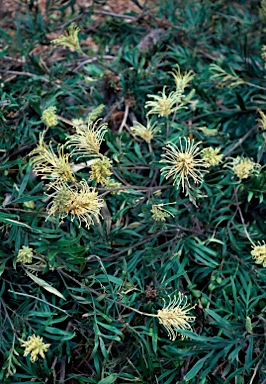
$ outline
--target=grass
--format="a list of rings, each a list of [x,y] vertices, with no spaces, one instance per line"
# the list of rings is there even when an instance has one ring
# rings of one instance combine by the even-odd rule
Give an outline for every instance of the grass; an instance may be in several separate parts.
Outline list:
[[[261,10],[263,6],[254,1],[163,1],[140,3],[131,0],[127,9],[111,8],[111,2],[92,2],[83,8],[77,1],[47,1],[45,5],[18,0],[16,10],[6,9],[0,27],[1,60],[0,141],[0,312],[0,381],[4,383],[36,383],[41,384],[128,383],[132,382],[161,384],[266,383],[265,344],[265,272],[266,254],[264,244],[266,230],[265,217],[265,126],[263,122],[266,85],[262,53],[266,15]],[[222,155],[216,165],[202,168],[199,185],[190,177],[183,190],[175,167],[174,179],[161,172],[166,165],[165,146],[171,144],[180,149],[180,140],[194,140],[201,148],[219,148]],[[148,115],[157,130],[149,141],[143,128],[131,129],[137,122],[146,128],[149,103],[165,89],[166,95],[177,90],[172,71],[179,66],[182,74],[194,74],[181,94],[184,108],[177,108],[175,102],[169,116]],[[191,307],[192,328],[180,329],[182,308],[180,304],[176,339],[172,340],[156,316],[179,292],[184,293]],[[78,39],[81,50],[51,43],[70,27],[72,21],[80,28]],[[30,352],[25,356],[25,342],[32,334],[43,338],[43,343],[50,344],[34,363],[30,359]],[[91,134],[84,149],[77,127],[86,135],[88,121]],[[50,127],[43,112],[54,106],[53,122]],[[52,169],[43,156],[49,152],[56,162]],[[36,176],[34,156],[39,156],[40,173]],[[252,159],[250,169],[243,168],[243,159]],[[20,259],[22,247],[26,247],[27,259]],[[100,134],[99,127],[107,123],[107,129]],[[62,170],[70,162],[70,171]],[[39,146],[43,136],[43,153]]]

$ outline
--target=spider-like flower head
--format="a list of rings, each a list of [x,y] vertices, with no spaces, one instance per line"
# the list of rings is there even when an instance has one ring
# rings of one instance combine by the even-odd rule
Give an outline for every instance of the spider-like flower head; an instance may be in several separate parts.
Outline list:
[[[171,143],[166,145],[165,150],[165,154],[161,155],[163,159],[160,162],[169,164],[162,168],[161,172],[165,177],[167,179],[172,177],[174,181],[174,185],[179,186],[181,182],[183,193],[186,187],[191,188],[189,178],[193,179],[194,183],[197,184],[201,183],[203,179],[201,168],[207,168],[208,164],[204,160],[197,157],[201,152],[198,146],[201,142],[194,144],[193,139],[192,141],[184,137],[185,145],[183,146],[182,140],[180,137],[180,149],[175,144]]]
[[[157,122],[156,122],[153,124],[152,125],[150,120],[147,120],[147,126],[145,126],[138,122],[131,128],[133,135],[141,137],[144,140],[149,144],[154,137],[156,133],[160,131],[160,127],[157,126]]]
[[[32,259],[33,255],[32,248],[31,248],[27,246],[22,246],[22,248],[18,251],[17,262],[26,263],[30,264],[31,262],[32,264]]]
[[[241,180],[248,178],[250,176],[258,173],[260,166],[261,168],[260,164],[254,162],[252,159],[248,158],[244,158],[240,156],[236,156],[238,157],[232,159],[230,163],[227,166],[232,169],[233,173]]]
[[[99,183],[104,183],[107,177],[111,176],[113,174],[110,170],[112,163],[107,157],[103,156],[102,158],[96,159],[95,160],[92,165],[90,173],[91,175],[89,180],[96,180],[98,184]]]
[[[151,114],[157,114],[160,118],[160,116],[164,116],[168,119],[168,116],[176,111],[182,107],[183,107],[183,103],[181,102],[182,98],[182,94],[179,92],[175,91],[169,92],[171,93],[167,96],[165,92],[165,87],[164,87],[162,92],[158,92],[162,94],[160,95],[162,96],[156,95],[148,95],[148,97],[155,99],[152,101],[147,101],[145,104],[145,108],[151,107],[152,108],[147,114],[147,116]]]
[[[216,148],[208,147],[206,148],[204,148],[201,153],[201,158],[205,161],[207,162],[209,167],[218,165],[222,162],[223,156],[222,154],[219,154],[220,150],[220,148]]]
[[[85,180],[80,182],[80,187],[76,186],[69,186],[65,184],[57,185],[55,187],[56,192],[54,194],[53,201],[49,204],[47,208],[48,212],[48,219],[50,216],[59,215],[59,218],[62,220],[68,216],[66,215],[71,215],[71,222],[76,218],[78,219],[80,226],[82,221],[83,221],[88,229],[93,222],[93,219],[98,220],[100,215],[101,217],[100,210],[104,204],[103,200],[98,198],[98,193],[94,189],[90,188]]]
[[[29,155],[31,158],[31,163],[33,167],[34,172],[38,175],[43,179],[54,180],[49,186],[49,189],[58,183],[75,182],[75,178],[74,174],[71,169],[71,166],[68,160],[71,154],[65,154],[63,145],[58,145],[58,155],[55,154],[51,145],[52,144],[46,145],[45,141],[42,134],[38,145]]]
[[[251,254],[253,258],[254,260],[255,258],[255,263],[264,265],[262,266],[265,267],[266,267],[266,245],[264,241],[263,244],[259,243],[259,245],[253,245],[253,251],[252,249]]]
[[[178,330],[192,330],[190,323],[195,321],[195,317],[188,314],[196,306],[192,306],[189,304],[187,304],[187,297],[179,291],[178,297],[174,296],[174,297],[167,305],[164,299],[164,305],[163,309],[159,310],[156,316],[159,320],[159,323],[163,325],[166,328],[169,338],[174,341],[179,334]],[[185,339],[183,335],[181,335],[181,339]]]
[[[36,362],[34,361],[38,360],[38,355],[39,355],[43,358],[45,357],[44,353],[47,352],[47,351],[51,344],[44,344],[43,342],[43,338],[34,334],[33,335],[28,337],[27,341],[25,341],[21,340],[21,346],[25,348],[24,355],[26,357],[29,353],[31,362]]]
[[[51,127],[56,126],[58,122],[56,112],[56,107],[51,106],[43,111],[42,116],[43,117],[41,117],[47,127]]]
[[[73,23],[72,22],[66,31],[65,30],[63,35],[61,35],[56,39],[52,40],[52,43],[56,45],[61,45],[65,48],[68,47],[72,49],[77,52],[82,53],[82,51],[79,43],[78,34],[80,30],[81,29],[75,25],[77,24]]]
[[[72,123],[76,130],[76,134],[69,136],[68,144],[70,147],[74,147],[74,153],[79,153],[77,154],[88,156],[88,155],[100,157],[100,146],[103,140],[104,140],[104,136],[107,131],[107,125],[103,124],[98,126],[98,120],[94,123],[90,121],[85,123],[82,119],[73,119]]]

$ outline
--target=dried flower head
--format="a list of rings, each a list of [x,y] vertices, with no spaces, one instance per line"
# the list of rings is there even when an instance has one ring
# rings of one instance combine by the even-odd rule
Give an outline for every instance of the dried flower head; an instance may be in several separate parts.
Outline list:
[[[103,183],[104,188],[108,189],[112,189],[119,188],[123,185],[122,184],[109,177],[105,179]],[[115,190],[110,193],[113,195],[117,194],[118,196],[121,192],[121,190]]]
[[[44,344],[43,342],[43,338],[34,334],[33,335],[28,337],[27,341],[25,341],[21,340],[21,346],[25,348],[24,355],[26,357],[29,353],[31,362],[36,362],[34,361],[38,360],[38,355],[39,355],[43,358],[45,357],[44,353],[46,353],[51,344]]]
[[[169,118],[167,117],[185,105],[181,102],[182,96],[179,92],[173,91],[167,96],[165,92],[165,87],[164,87],[162,92],[158,92],[162,94],[160,95],[162,96],[156,95],[149,95],[147,96],[154,99],[154,101],[147,101],[145,104],[145,108],[151,107],[152,108],[147,114],[147,116],[151,114],[157,114],[160,118],[160,116],[164,116],[167,118]]]
[[[173,214],[169,212],[165,209],[163,207],[164,204],[158,204],[156,205],[152,205],[151,214],[152,212],[152,218],[156,221],[166,221],[166,217],[167,218],[171,216],[174,217],[174,215]]]
[[[58,145],[58,157],[54,152],[52,148],[51,143],[49,146],[44,143],[43,135],[41,135],[40,140],[38,145],[29,155],[31,158],[31,163],[33,167],[34,172],[38,175],[43,179],[54,180],[49,187],[50,188],[59,183],[71,182],[75,182],[75,177],[68,160],[71,154],[65,154],[63,145]]]
[[[255,263],[259,264],[263,264],[263,267],[266,267],[266,245],[264,241],[263,244],[259,243],[259,245],[253,245],[253,251],[252,249],[251,254],[253,258],[254,260],[255,258]]]
[[[17,262],[26,263],[30,264],[31,263],[32,263],[33,252],[32,251],[33,249],[27,246],[22,246],[22,248],[18,251]]]
[[[42,119],[46,125],[47,127],[51,127],[56,126],[58,122],[56,112],[56,107],[51,106],[43,111],[42,115]]]
[[[89,156],[87,155],[95,156],[99,157],[100,153],[100,146],[104,138],[104,136],[107,131],[107,126],[108,125],[104,124],[97,126],[99,120],[93,123],[90,121],[86,123],[81,119],[73,119],[72,123],[76,130],[76,134],[69,136],[68,145],[74,147],[74,152],[82,155]]]
[[[52,40],[52,43],[56,45],[61,45],[65,48],[68,47],[79,53],[83,53],[80,46],[78,38],[78,34],[80,30],[81,29],[75,25],[77,24],[73,23],[72,22],[66,31],[65,30],[63,35],[61,35],[56,39]]]
[[[146,127],[140,123],[138,122],[132,127],[131,128],[133,135],[141,137],[144,141],[145,140],[149,145],[155,134],[160,131],[160,127],[157,126],[157,122],[156,122],[153,124],[151,124],[150,120],[147,120],[147,125]]]
[[[191,322],[195,321],[195,317],[189,315],[189,312],[196,306],[192,306],[187,303],[187,297],[179,291],[177,298],[175,295],[173,300],[170,299],[170,301],[167,306],[164,299],[164,307],[162,310],[158,310],[158,314],[155,317],[159,318],[159,323],[163,325],[166,328],[169,338],[174,341],[179,334],[177,330],[191,330],[192,328],[190,324]],[[181,335],[181,339],[185,339],[183,335]]]
[[[91,167],[90,175],[91,174],[89,181],[90,180],[95,180],[98,182],[96,183],[101,183],[105,182],[106,178],[113,174],[112,173],[110,170],[112,163],[107,157],[103,156],[102,158],[96,159],[94,161]]]
[[[163,163],[165,162],[169,164],[161,169],[161,173],[165,176],[166,179],[172,177],[174,181],[174,185],[179,186],[181,182],[183,191],[184,193],[185,187],[190,188],[190,178],[193,179],[194,183],[198,184],[202,182],[203,176],[200,168],[207,168],[208,164],[203,160],[196,157],[201,153],[201,152],[198,146],[201,142],[194,144],[194,140],[190,141],[187,137],[182,139],[186,142],[184,147],[180,137],[180,150],[176,145],[172,143],[166,145],[165,150],[165,154],[162,155],[163,160],[159,161]]]
[[[67,215],[71,215],[71,222],[76,218],[78,219],[80,226],[82,221],[83,221],[88,229],[93,222],[93,219],[98,220],[100,215],[101,217],[100,210],[104,204],[103,200],[98,198],[98,193],[94,189],[90,188],[85,180],[80,182],[80,187],[76,186],[70,186],[63,184],[54,186],[56,191],[53,196],[53,201],[49,204],[47,208],[48,212],[48,216],[47,220],[50,216],[58,215],[61,220],[67,217]]]
[[[205,161],[207,162],[209,167],[218,165],[222,162],[223,156],[222,154],[219,154],[220,150],[220,148],[216,148],[208,147],[204,149],[203,149],[201,153],[201,158]]]
[[[232,169],[233,172],[240,180],[245,179],[254,174],[258,173],[259,168],[261,167],[260,164],[254,162],[252,159],[248,158],[244,158],[240,156],[237,156],[237,157],[231,160],[231,162],[227,166]]]

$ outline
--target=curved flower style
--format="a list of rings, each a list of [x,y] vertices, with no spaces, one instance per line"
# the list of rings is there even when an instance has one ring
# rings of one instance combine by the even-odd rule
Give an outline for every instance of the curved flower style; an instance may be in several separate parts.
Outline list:
[[[176,145],[172,143],[166,145],[165,150],[165,154],[161,155],[163,159],[159,162],[168,163],[168,165],[162,168],[161,172],[165,177],[167,179],[173,176],[174,184],[175,185],[179,186],[181,182],[183,193],[186,187],[191,189],[189,177],[193,179],[194,183],[198,184],[202,182],[203,178],[202,172],[199,168],[206,168],[210,165],[202,159],[196,158],[201,152],[198,146],[201,142],[194,144],[194,140],[190,141],[187,137],[182,139],[186,142],[184,148],[180,137],[180,150]]]
[[[32,263],[32,259],[33,253],[32,251],[33,249],[27,246],[22,246],[22,248],[18,251],[17,262],[26,263]]]
[[[43,179],[54,180],[49,187],[50,188],[59,183],[71,182],[75,182],[75,177],[68,160],[71,154],[65,154],[63,145],[58,145],[58,155],[55,154],[51,145],[52,144],[46,145],[42,134],[38,145],[29,155],[31,158],[31,163],[33,167],[34,172]]]
[[[63,184],[55,186],[56,192],[55,192],[53,201],[49,204],[47,208],[48,212],[48,219],[50,216],[59,215],[60,219],[65,219],[69,213],[71,216],[71,221],[74,221],[75,217],[77,217],[80,225],[83,220],[88,229],[93,222],[93,218],[98,220],[101,215],[100,210],[104,204],[104,200],[98,198],[98,193],[93,189],[88,186],[87,182],[83,180],[80,184],[80,188],[76,186],[70,186]]]
[[[83,53],[80,46],[78,36],[79,31],[80,33],[80,29],[75,23],[71,23],[67,30],[65,30],[63,35],[61,35],[56,39],[52,40],[52,43],[56,45],[61,45],[65,48],[68,47],[79,53]]]
[[[47,352],[47,351],[51,344],[44,344],[43,342],[43,338],[34,334],[33,335],[28,337],[27,341],[21,341],[21,347],[25,347],[24,356],[27,356],[29,353],[31,362],[35,362],[38,358],[38,354],[43,358],[45,357],[44,353]]]
[[[187,303],[187,297],[179,291],[178,297],[174,296],[173,300],[170,299],[170,301],[167,306],[164,299],[164,307],[162,310],[158,310],[158,314],[155,317],[159,318],[159,323],[163,325],[166,328],[169,338],[174,341],[179,334],[178,330],[192,330],[190,323],[195,321],[195,317],[189,315],[189,312],[196,306],[192,306]],[[181,339],[185,339],[183,335],[181,335]]]
[[[76,134],[69,136],[69,139],[67,143],[70,147],[74,147],[74,153],[79,153],[77,154],[88,156],[88,155],[100,157],[100,146],[103,140],[104,140],[104,136],[107,131],[107,125],[103,124],[99,126],[97,126],[99,120],[93,123],[89,121],[90,122],[85,122],[81,119],[73,119],[72,124],[76,130]]]
[[[142,124],[137,122],[132,128],[131,126],[131,130],[133,134],[133,135],[141,137],[141,138],[149,144],[154,137],[156,133],[160,131],[160,127],[157,126],[157,122],[156,121],[153,125],[148,119],[147,121],[147,126],[143,126]]]

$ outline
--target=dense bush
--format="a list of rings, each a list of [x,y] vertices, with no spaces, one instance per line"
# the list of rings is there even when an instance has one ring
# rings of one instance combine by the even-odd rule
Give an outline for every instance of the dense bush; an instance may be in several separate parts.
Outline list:
[[[3,8],[0,32],[2,88],[0,106],[0,229],[1,242],[0,257],[0,319],[1,383],[126,383],[131,382],[168,384],[175,383],[266,383],[265,344],[265,281],[266,254],[265,193],[266,93],[264,32],[266,16],[266,2],[248,1],[170,0],[144,3],[100,1],[88,2],[51,0],[44,2],[20,0],[10,8]]]

